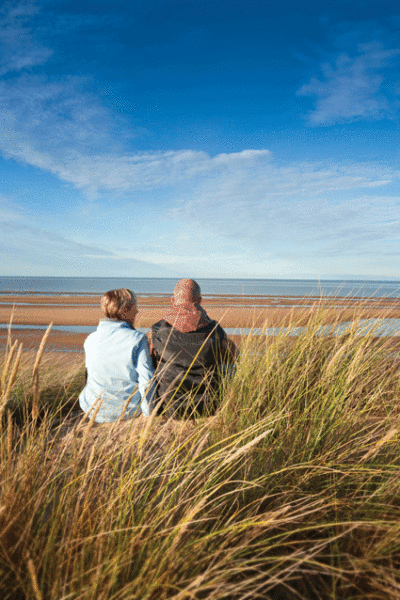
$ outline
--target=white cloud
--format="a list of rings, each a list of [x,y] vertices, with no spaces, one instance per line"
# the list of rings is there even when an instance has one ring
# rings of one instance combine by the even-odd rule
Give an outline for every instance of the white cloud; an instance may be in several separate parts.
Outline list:
[[[40,244],[41,251],[45,252],[51,247],[52,254],[59,254],[60,256],[71,255],[94,255],[109,256],[113,254],[108,249],[89,244],[78,243],[73,241],[58,234],[23,224],[20,222],[3,220],[0,224],[0,228],[3,241],[7,240],[9,247],[16,247],[20,248],[22,244],[27,248],[33,248]]]
[[[399,60],[400,49],[385,49],[381,43],[375,42],[359,45],[356,53],[352,55],[342,52],[330,61],[321,65],[322,78],[313,77],[308,84],[302,86],[298,91],[297,95],[317,97],[315,109],[308,114],[308,123],[315,126],[364,120],[377,120],[387,118],[394,118],[400,107],[399,99],[387,88],[383,86],[390,66],[394,59]]]
[[[27,25],[27,21],[38,11],[33,2],[29,2],[15,4],[9,3],[5,3],[0,12],[0,43],[1,47],[0,66],[0,75],[15,71],[20,71],[24,69],[29,69],[35,66],[45,63],[53,53],[51,49],[44,47],[36,41],[32,39],[31,32]]]
[[[176,275],[165,265],[146,260],[128,253],[117,253],[103,245],[97,245],[89,243],[81,243],[59,234],[18,222],[0,221],[0,253],[3,275],[64,275],[103,276],[108,273],[117,276],[156,276]]]
[[[28,23],[38,11],[34,3],[29,1],[16,4],[5,4],[1,12],[2,20],[0,27],[0,75],[6,75],[0,83],[0,151],[6,156],[48,171],[78,186],[92,186],[90,174],[94,169],[90,157],[95,156],[93,163],[98,164],[100,156],[105,149],[109,155],[119,156],[128,139],[144,133],[143,128],[138,127],[134,130],[127,127],[127,121],[104,107],[99,97],[91,92],[91,80],[85,77],[48,78],[41,69],[38,75],[38,68],[45,64],[52,54],[51,50],[42,46],[35,37]],[[82,158],[84,165],[80,170],[75,166]]]
[[[211,181],[205,181],[187,197],[182,197],[179,204],[171,210],[175,218],[210,229],[232,239],[245,241],[265,251],[282,252],[296,248],[297,252],[312,248],[315,255],[324,252],[368,251],[374,243],[381,244],[392,237],[398,239],[400,235],[400,197],[368,196],[366,191],[378,185],[384,186],[388,179],[389,170],[382,176],[379,169],[369,165],[337,165],[326,168],[303,164],[296,164],[283,168],[270,163],[249,176],[245,169],[233,174],[226,172]],[[390,179],[399,181],[400,173],[392,171]]]
[[[63,81],[51,82],[44,76],[31,75],[24,73],[20,77],[5,80],[0,83],[0,112],[2,124],[0,142],[4,154],[36,166],[46,167],[66,160],[81,153],[87,154],[106,146],[111,150],[121,148],[121,143],[114,141],[110,148],[111,131],[118,123],[110,122],[109,114],[91,94],[85,91],[85,80],[81,78],[69,78]]]
[[[47,171],[83,190],[91,197],[102,191],[124,193],[176,185],[197,178],[214,176],[221,172],[240,172],[244,169],[259,168],[271,158],[268,150],[246,150],[234,153],[222,153],[212,158],[206,152],[196,152],[189,150],[133,153],[128,150],[128,141],[136,135],[143,135],[143,129],[129,127],[129,121],[112,113],[102,105],[100,99],[89,90],[90,82],[83,77],[70,77],[59,80],[52,80],[43,75],[26,72],[30,56],[33,62],[40,56],[35,65],[45,61],[45,54],[40,54],[41,46],[35,41],[24,19],[34,14],[33,5],[29,3],[9,10],[3,32],[13,33],[16,53],[25,52],[26,60],[20,66],[23,72],[0,82],[0,149],[5,156]],[[6,46],[5,65],[8,56]]]
[[[128,142],[137,135],[143,135],[144,131],[141,127],[132,127],[127,119],[114,114],[102,105],[100,98],[90,91],[90,81],[83,77],[69,77],[57,80],[50,79],[44,75],[27,72],[26,68],[31,64],[44,62],[48,56],[34,40],[29,29],[20,24],[12,29],[11,25],[3,27],[3,36],[7,35],[15,46],[15,56],[25,53],[25,59],[19,62],[21,73],[14,74],[0,82],[0,149],[5,156],[47,171],[85,191],[91,196],[100,191],[129,192],[173,185],[185,180],[268,160],[270,153],[266,150],[247,150],[235,153],[223,153],[213,158],[204,153],[188,150],[146,153],[133,153],[128,150]],[[33,13],[32,5],[28,4],[25,13],[22,8],[9,11],[7,19],[11,24]],[[2,63],[12,69],[7,43]]]
[[[128,192],[177,184],[182,181],[227,169],[232,170],[245,165],[258,164],[270,158],[269,150],[246,150],[242,152],[218,155],[212,159],[207,153],[188,150],[145,153],[125,153],[121,144],[117,142],[109,143],[111,124],[106,111],[92,98],[79,90],[80,82],[72,79],[65,85],[47,82],[37,77],[27,76],[19,79],[18,84],[6,82],[0,83],[0,146],[4,155],[45,170],[91,194],[101,191]],[[97,152],[99,148],[105,149],[102,153]]]
[[[207,276],[238,276],[239,268],[244,276],[277,276],[284,273],[288,276],[315,271],[315,265],[335,264],[335,256],[343,273],[345,259],[364,263],[368,256],[376,262],[380,255],[383,267],[398,260],[392,255],[400,236],[400,197],[378,196],[375,184],[398,180],[400,174],[387,168],[384,173],[373,165],[329,165],[294,164],[284,167],[275,164],[268,154],[246,162],[237,156],[222,167],[215,167],[219,157],[211,158],[201,154],[198,161],[209,168],[191,181],[190,193],[183,192],[177,180],[173,190],[182,191],[174,203],[151,209],[135,204],[115,205],[104,200],[94,202],[92,215],[74,224],[68,216],[58,224],[58,233],[45,231],[45,226],[28,225],[28,214],[2,227],[1,240],[6,247],[2,265],[7,265],[7,257],[13,253],[16,269],[21,273],[33,262],[36,273],[47,264],[61,273],[101,274],[112,273],[162,276],[169,268]],[[195,166],[196,152],[184,159]],[[22,266],[18,269],[17,254]],[[9,202],[6,210],[13,210]]]
[[[14,222],[20,220],[21,216],[20,213],[13,204],[8,198],[4,196],[0,196],[0,223],[3,221]]]

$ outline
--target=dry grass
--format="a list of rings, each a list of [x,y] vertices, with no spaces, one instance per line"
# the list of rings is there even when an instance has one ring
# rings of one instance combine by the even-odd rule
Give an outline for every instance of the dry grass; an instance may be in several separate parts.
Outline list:
[[[0,528],[0,597],[5,600],[99,600],[144,599],[148,600],[255,599],[398,599],[400,590],[400,539],[399,358],[390,340],[356,335],[356,328],[344,336],[330,337],[318,334],[325,317],[317,307],[304,334],[294,337],[288,332],[273,338],[246,337],[234,378],[224,380],[219,393],[220,409],[215,416],[187,422],[155,417],[99,426],[73,411],[84,376],[81,363],[57,365],[52,353],[44,354],[40,366],[40,387],[33,413],[32,360],[22,354],[17,364],[17,346],[4,358],[2,386]]]

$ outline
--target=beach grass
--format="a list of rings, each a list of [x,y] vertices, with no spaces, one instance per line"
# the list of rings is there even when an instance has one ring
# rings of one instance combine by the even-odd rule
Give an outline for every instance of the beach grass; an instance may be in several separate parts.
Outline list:
[[[290,327],[274,337],[245,335],[235,375],[224,379],[218,392],[219,409],[215,415],[186,421],[154,416],[102,425],[75,410],[77,396],[84,383],[83,362],[58,363],[53,353],[27,357],[11,340],[2,364],[1,394],[0,593],[3,600],[108,600],[297,599],[398,599],[400,592],[400,410],[399,406],[400,364],[397,344],[391,338],[377,338],[372,331],[360,337],[356,324],[343,335],[321,335],[321,323],[327,323],[323,308],[316,306],[304,332],[293,337]]]

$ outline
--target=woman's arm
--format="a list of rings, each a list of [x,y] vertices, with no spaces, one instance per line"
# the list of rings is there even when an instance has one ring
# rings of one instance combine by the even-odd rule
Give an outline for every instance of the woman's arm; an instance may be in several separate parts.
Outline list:
[[[144,416],[149,416],[154,404],[156,383],[153,377],[154,373],[154,369],[147,339],[144,335],[139,344],[136,369],[138,374],[138,386],[141,397],[141,409]]]

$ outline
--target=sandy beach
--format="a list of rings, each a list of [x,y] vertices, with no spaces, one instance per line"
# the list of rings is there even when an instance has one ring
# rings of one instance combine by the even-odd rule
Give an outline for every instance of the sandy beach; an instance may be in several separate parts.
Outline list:
[[[203,305],[210,317],[220,322],[223,327],[230,328],[261,326],[275,327],[289,324],[304,325],[317,304],[326,308],[325,322],[352,320],[356,310],[358,315],[364,318],[400,318],[400,303],[399,299],[375,298],[368,299],[352,298],[287,298],[279,296],[241,296],[208,296],[203,299]],[[100,296],[88,295],[56,295],[2,294],[0,298],[0,324],[7,325],[12,319],[12,338],[22,341],[25,349],[33,349],[37,348],[43,335],[43,330],[21,329],[17,325],[47,326],[51,323],[56,326],[96,326],[102,315],[100,308]],[[148,327],[161,318],[162,312],[170,303],[169,297],[151,296],[138,296],[139,313],[135,324],[139,327]],[[80,351],[87,333],[73,333],[53,330],[48,338],[47,349],[74,351]],[[4,327],[0,332],[1,343],[4,348],[9,333]],[[234,336],[237,342],[239,336]]]

